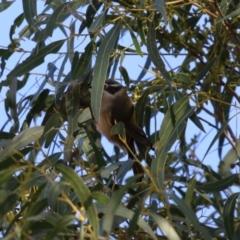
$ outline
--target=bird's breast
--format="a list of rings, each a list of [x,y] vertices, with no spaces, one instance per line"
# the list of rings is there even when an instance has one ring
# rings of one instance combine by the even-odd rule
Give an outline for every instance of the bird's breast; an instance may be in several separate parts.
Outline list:
[[[122,142],[119,138],[118,135],[111,135],[111,131],[114,124],[112,121],[112,117],[111,114],[112,112],[111,105],[105,103],[101,108],[100,113],[99,121],[96,122],[96,126],[98,131],[108,139],[108,141],[112,142],[112,143],[117,145],[122,149],[125,151],[126,149],[125,145]]]

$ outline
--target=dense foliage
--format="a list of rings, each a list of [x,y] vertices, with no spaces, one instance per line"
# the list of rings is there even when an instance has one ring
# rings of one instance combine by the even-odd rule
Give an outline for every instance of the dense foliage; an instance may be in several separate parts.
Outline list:
[[[9,45],[0,47],[1,73],[0,91],[7,95],[1,105],[1,114],[6,113],[6,122],[2,124],[0,135],[0,232],[3,239],[109,239],[206,239],[238,239],[240,235],[239,176],[239,147],[238,140],[240,64],[240,36],[239,0],[176,1],[150,0],[99,0],[85,1],[46,0],[44,7],[38,4],[43,1],[22,0],[22,15],[9,14],[8,21],[13,22],[9,32]],[[100,144],[100,136],[93,122],[89,108],[91,106],[93,116],[98,119],[104,82],[108,78],[115,78],[126,86],[135,106],[137,120],[154,144],[156,151],[151,151],[142,158],[142,154],[136,156],[145,168],[145,177],[139,182],[139,176],[133,176],[131,168],[134,161],[125,157],[116,146],[113,153]],[[15,1],[2,1],[0,14],[14,7]],[[213,158],[208,156],[213,148],[217,149]],[[214,162],[218,167],[214,171],[208,162]],[[7,64],[15,58],[16,66]],[[203,146],[203,151],[197,152],[199,145]],[[92,80],[92,89],[87,87]],[[123,129],[114,129],[118,134]],[[133,67],[134,61],[141,63]]]

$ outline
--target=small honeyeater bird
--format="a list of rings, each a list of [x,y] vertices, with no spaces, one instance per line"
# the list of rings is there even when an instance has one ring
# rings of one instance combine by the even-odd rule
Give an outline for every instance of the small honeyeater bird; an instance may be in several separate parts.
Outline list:
[[[128,152],[129,158],[134,159],[133,154],[136,154],[135,144],[140,143],[152,149],[153,149],[151,142],[148,139],[144,131],[139,125],[136,120],[134,108],[131,98],[128,95],[125,87],[116,81],[112,80],[106,80],[102,97],[101,103],[100,116],[98,121],[96,122],[97,130],[103,135],[111,142],[116,145],[120,147],[123,151]],[[119,122],[122,122],[125,127],[126,137],[127,143],[132,152],[128,151],[126,146],[119,138],[117,134],[111,136],[111,130],[114,125]],[[144,170],[141,164],[137,162],[133,163],[133,170],[134,174],[144,174]]]

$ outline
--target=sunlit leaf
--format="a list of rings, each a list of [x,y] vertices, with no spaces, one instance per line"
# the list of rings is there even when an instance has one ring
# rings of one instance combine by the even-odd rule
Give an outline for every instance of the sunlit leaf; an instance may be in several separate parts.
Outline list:
[[[154,213],[150,212],[150,216],[152,217],[154,221],[165,234],[168,239],[180,240],[180,238],[178,234],[177,234],[175,230],[167,220],[160,216]]]
[[[1,153],[0,158],[0,162],[4,160],[7,157],[15,153],[22,148],[27,146],[28,144],[38,140],[42,134],[44,130],[44,127],[42,126],[39,126],[35,127],[29,128],[23,131],[12,139],[11,142],[11,144],[6,147],[5,148]]]

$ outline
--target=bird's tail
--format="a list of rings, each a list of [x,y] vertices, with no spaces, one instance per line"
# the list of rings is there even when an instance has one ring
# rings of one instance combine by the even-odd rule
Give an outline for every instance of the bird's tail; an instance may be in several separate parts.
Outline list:
[[[132,137],[128,137],[127,140],[128,145],[131,150],[132,151],[128,151],[128,157],[133,160],[135,160],[136,153],[136,149],[134,143],[134,139]],[[143,167],[139,162],[135,161],[132,167],[134,175],[140,174],[142,175],[141,179],[138,179],[141,181],[143,177],[144,173],[144,171]],[[132,155],[134,154],[135,156]]]

